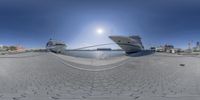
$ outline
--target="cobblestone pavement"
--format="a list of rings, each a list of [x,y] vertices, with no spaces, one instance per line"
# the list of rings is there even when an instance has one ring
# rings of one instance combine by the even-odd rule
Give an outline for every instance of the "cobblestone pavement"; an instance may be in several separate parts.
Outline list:
[[[200,75],[200,58],[196,57],[172,56],[166,56],[155,54],[145,56],[137,57],[131,57],[125,61],[127,62],[119,66],[112,69],[100,71],[90,71],[77,69],[62,63],[61,61],[54,56],[48,53],[26,53],[28,54],[10,55],[0,56],[0,100],[50,100],[83,99],[96,99],[101,98],[98,100],[106,99],[110,97],[117,98],[127,98],[131,100],[136,99],[141,99],[145,97],[181,97],[185,96],[187,97],[191,96],[195,97],[200,95],[200,83],[199,79]],[[185,66],[180,66],[180,64],[185,64]]]

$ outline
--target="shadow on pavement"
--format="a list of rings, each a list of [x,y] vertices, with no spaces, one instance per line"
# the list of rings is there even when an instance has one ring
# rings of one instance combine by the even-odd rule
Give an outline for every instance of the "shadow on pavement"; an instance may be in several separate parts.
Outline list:
[[[144,50],[139,52],[128,54],[126,54],[127,56],[132,57],[138,57],[143,56],[150,55],[155,53],[155,51],[149,50]]]

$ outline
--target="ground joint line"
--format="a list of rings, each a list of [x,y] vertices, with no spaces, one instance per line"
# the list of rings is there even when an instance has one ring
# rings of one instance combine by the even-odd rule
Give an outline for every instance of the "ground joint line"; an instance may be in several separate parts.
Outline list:
[[[116,68],[123,65],[129,61],[129,57],[127,60],[128,61],[123,61],[123,63],[118,64],[118,65],[107,68],[99,69],[93,69],[81,68],[68,63],[63,59],[59,57],[52,53],[49,53],[52,55],[59,61],[65,65],[69,66],[73,68],[75,68],[81,70],[94,71],[102,71],[111,69]]]

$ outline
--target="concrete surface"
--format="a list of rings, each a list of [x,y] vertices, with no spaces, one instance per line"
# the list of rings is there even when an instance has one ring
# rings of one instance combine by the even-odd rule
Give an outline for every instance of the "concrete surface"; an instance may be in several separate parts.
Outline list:
[[[198,56],[194,57],[170,55],[167,56],[162,54],[155,54],[137,57],[131,57],[127,59],[122,61],[123,63],[115,62],[117,63],[108,64],[108,66],[113,65],[118,65],[120,66],[106,70],[94,71],[78,69],[82,67],[80,63],[77,68],[67,65],[68,63],[73,64],[69,61],[64,60],[56,58],[59,57],[48,53],[36,53],[38,52],[27,53],[12,55],[0,55],[0,100],[74,100],[123,100],[190,100],[200,100],[200,59]],[[180,64],[185,64],[185,66],[180,66]],[[100,66],[93,66],[96,67],[102,67]]]

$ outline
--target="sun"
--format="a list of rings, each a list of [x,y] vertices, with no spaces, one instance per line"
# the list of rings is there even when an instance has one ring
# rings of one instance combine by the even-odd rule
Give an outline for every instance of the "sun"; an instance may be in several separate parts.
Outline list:
[[[97,34],[102,35],[104,32],[105,31],[101,28],[99,28],[96,30]]]

